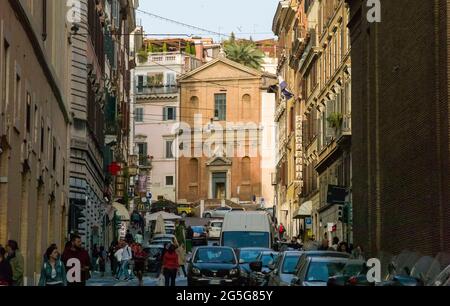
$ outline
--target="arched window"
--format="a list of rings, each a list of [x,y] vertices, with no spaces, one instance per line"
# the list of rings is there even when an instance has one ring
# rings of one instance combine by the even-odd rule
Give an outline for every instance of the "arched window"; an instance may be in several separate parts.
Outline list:
[[[247,119],[251,118],[252,111],[251,108],[251,96],[248,94],[246,94],[242,96],[242,115],[243,119]]]
[[[198,183],[198,171],[199,173],[198,166],[198,161],[196,158],[192,158],[189,163],[189,174],[191,183]]]
[[[251,175],[251,159],[248,157],[244,157],[242,160],[242,166],[241,171],[242,171],[241,175],[242,181],[246,181],[244,182],[250,181]]]

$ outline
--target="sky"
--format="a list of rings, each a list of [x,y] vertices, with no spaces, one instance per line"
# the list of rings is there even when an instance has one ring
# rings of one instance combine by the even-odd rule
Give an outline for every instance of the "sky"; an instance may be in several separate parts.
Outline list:
[[[272,30],[272,22],[279,0],[161,0],[140,0],[140,10],[154,14],[163,17],[211,31],[221,33],[228,35],[233,31],[238,38],[247,38],[251,37],[256,40],[274,37]],[[144,31],[148,34],[163,34],[165,38],[169,36],[164,34],[184,34],[206,37],[211,37],[216,41],[228,38],[225,36],[222,37],[199,30],[190,28],[172,23],[150,16],[138,11],[137,14],[137,24],[144,26]]]

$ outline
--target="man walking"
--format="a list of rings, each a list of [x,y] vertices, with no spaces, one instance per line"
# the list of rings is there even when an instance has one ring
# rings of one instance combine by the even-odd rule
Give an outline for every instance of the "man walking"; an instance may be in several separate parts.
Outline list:
[[[81,238],[79,235],[72,235],[70,242],[64,250],[63,254],[62,254],[61,258],[67,270],[71,270],[72,266],[67,267],[68,261],[73,258],[79,260],[81,269],[81,278],[80,282],[70,282],[68,279],[67,286],[86,286],[86,281],[90,278],[91,262],[90,257],[88,251],[83,248]]]
[[[279,228],[279,232],[280,240],[283,240],[285,231],[286,231],[284,226],[283,223],[280,223]]]

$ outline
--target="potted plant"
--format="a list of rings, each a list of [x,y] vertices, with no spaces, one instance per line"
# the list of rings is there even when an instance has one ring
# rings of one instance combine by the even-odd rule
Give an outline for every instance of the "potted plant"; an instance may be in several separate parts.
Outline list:
[[[138,52],[138,59],[140,63],[142,63],[147,62],[148,58],[148,52],[144,49],[143,49]]]
[[[337,129],[341,128],[343,121],[343,116],[341,113],[333,112],[335,113],[331,113],[327,119],[329,126],[337,130]]]

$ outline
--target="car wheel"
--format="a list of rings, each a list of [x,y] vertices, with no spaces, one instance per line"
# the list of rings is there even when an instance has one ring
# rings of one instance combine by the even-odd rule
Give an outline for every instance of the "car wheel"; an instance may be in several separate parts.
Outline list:
[[[205,216],[205,218],[211,218],[211,214],[210,213],[206,213]]]

